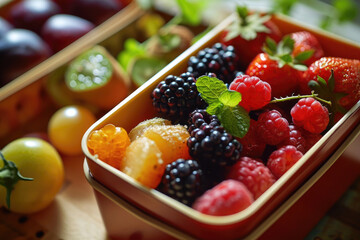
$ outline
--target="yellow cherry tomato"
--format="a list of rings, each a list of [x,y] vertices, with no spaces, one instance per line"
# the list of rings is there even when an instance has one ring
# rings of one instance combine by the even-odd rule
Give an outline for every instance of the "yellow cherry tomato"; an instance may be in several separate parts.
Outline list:
[[[60,109],[56,112],[53,115],[50,119],[48,126],[48,132],[49,138],[52,144],[62,153],[66,155],[73,156],[82,154],[81,141],[83,136],[86,131],[96,120],[96,119],[93,113],[85,107],[73,105],[74,106],[67,106]]]
[[[60,156],[54,147],[44,140],[37,138],[18,138],[7,145],[1,150],[0,165],[0,205],[10,209],[10,211],[27,214],[36,212],[41,210],[48,206],[53,200],[61,188],[64,180],[64,167]],[[25,180],[19,179],[15,179],[12,185],[8,183],[18,176],[18,172]],[[10,192],[9,199],[7,199],[8,189]],[[11,172],[16,174],[9,174]],[[2,181],[6,179],[8,181]]]

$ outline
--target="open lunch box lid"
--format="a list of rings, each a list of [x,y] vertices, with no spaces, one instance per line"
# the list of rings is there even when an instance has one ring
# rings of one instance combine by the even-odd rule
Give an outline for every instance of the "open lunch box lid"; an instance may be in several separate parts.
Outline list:
[[[360,101],[356,104],[290,169],[251,205],[243,211],[232,215],[219,217],[206,215],[196,211],[157,191],[143,186],[125,174],[91,155],[87,147],[87,140],[90,133],[110,123],[125,128],[128,132],[136,125],[142,121],[156,116],[151,103],[150,94],[160,81],[168,75],[178,75],[183,72],[190,56],[194,55],[201,49],[211,46],[217,41],[222,30],[234,20],[234,15],[231,15],[147,82],[135,91],[90,127],[83,137],[82,148],[86,157],[86,161],[93,178],[114,194],[150,215],[180,230],[198,238],[208,238],[212,239],[241,237],[245,236],[287,199],[309,178],[320,168],[353,131],[359,131],[358,126],[360,119]],[[281,15],[276,15],[272,18],[283,34],[304,30],[311,32],[317,37],[323,48],[326,56],[331,56],[358,59],[360,55],[360,45],[320,30],[307,27]]]

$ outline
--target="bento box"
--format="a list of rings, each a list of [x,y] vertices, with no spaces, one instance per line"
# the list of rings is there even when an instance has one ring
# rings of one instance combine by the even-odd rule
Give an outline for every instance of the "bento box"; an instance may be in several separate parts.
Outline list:
[[[90,127],[83,137],[82,148],[85,155],[84,171],[87,178],[94,189],[102,216],[110,237],[120,239],[134,237],[154,239],[172,237],[183,239],[191,238],[198,239],[235,239],[244,238],[248,236],[259,237],[255,231],[262,223],[288,199],[294,199],[294,192],[303,186],[306,181],[316,174],[321,167],[326,164],[343,142],[348,144],[341,147],[342,153],[357,136],[360,117],[360,102],[354,105],[299,161],[280,178],[264,193],[243,211],[229,216],[211,216],[202,214],[155,190],[145,187],[122,172],[110,166],[91,154],[87,146],[87,141],[91,132],[99,129],[108,124],[112,124],[123,127],[128,132],[140,122],[152,118],[156,115],[150,96],[154,88],[168,75],[178,75],[185,71],[188,60],[201,49],[211,46],[219,40],[220,34],[234,19],[231,15],[195,44],[115,107]],[[304,30],[311,32],[318,38],[327,56],[334,56],[354,59],[358,59],[360,55],[360,45],[356,44],[323,31],[305,26],[281,15],[274,15],[273,20],[279,27],[283,34]],[[331,165],[331,164],[316,176],[322,176]],[[341,154],[335,154],[332,161],[333,164]],[[318,178],[314,178],[310,184],[315,184]],[[129,222],[129,229],[122,228]],[[272,224],[266,224],[267,228]]]
[[[357,147],[360,141],[359,132],[359,126],[354,131],[325,163],[298,189],[285,201],[263,221],[243,239],[314,239],[310,236],[325,235],[331,232],[340,232],[343,230],[336,224],[334,228],[330,228],[326,225],[321,225],[320,230],[314,228],[339,199],[360,176],[360,162],[357,158],[359,151]],[[84,173],[87,180],[92,187],[110,238],[113,239],[127,239],[135,236],[144,239],[196,239],[191,236],[143,211],[110,190],[105,186],[93,178],[86,161],[84,161]],[[337,221],[347,221],[343,219],[342,213]],[[115,216],[119,220],[115,222],[112,216]],[[352,219],[351,212],[348,212],[350,219]],[[301,222],[301,228],[299,228],[299,222]],[[335,221],[338,219],[334,216]]]

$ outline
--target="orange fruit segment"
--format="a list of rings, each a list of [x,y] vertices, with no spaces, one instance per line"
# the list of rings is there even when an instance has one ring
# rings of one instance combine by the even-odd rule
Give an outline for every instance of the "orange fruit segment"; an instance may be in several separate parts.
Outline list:
[[[125,154],[125,151],[130,144],[130,140],[126,131],[126,130],[120,127],[117,127],[112,124],[108,124],[98,130],[93,131],[89,136],[87,143],[88,148],[91,154],[97,155],[99,159],[116,168],[120,169],[121,162]]]
[[[144,121],[140,123],[132,129],[129,133],[129,137],[131,141],[133,141],[137,138],[140,137],[147,128],[156,125],[170,125],[171,123],[170,121],[162,118],[156,117],[155,118],[149,119]]]
[[[163,159],[166,165],[180,158],[188,159],[190,158],[187,144],[187,140],[190,136],[187,130],[184,126],[180,125],[155,125],[150,127],[146,128],[142,135],[143,136],[148,138],[154,141],[159,148],[162,153]]]
[[[140,183],[150,188],[156,188],[160,182],[166,166],[162,158],[162,154],[159,148],[156,143],[152,140],[148,138],[144,137],[139,137],[130,144],[126,150],[120,169],[120,170]]]

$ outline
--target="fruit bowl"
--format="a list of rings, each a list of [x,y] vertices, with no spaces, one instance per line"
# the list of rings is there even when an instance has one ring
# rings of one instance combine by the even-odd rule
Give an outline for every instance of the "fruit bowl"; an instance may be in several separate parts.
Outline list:
[[[172,199],[156,190],[147,188],[143,186],[122,172],[103,162],[89,152],[87,142],[90,133],[101,128],[107,124],[112,124],[125,128],[128,132],[140,122],[152,118],[156,115],[150,96],[154,88],[169,74],[178,76],[185,71],[189,58],[197,53],[201,49],[211,46],[218,41],[222,30],[234,20],[234,16],[230,16],[217,26],[204,37],[187,50],[124,100],[95,123],[85,134],[82,141],[82,148],[86,157],[84,167],[87,178],[94,188],[102,216],[110,236],[116,238],[128,238],[134,235],[144,235],[150,238],[154,236],[163,238],[171,236],[178,238],[213,239],[236,239],[246,237],[287,199],[293,197],[293,193],[299,188],[324,165],[344,141],[349,141],[358,136],[350,133],[360,131],[356,127],[360,120],[360,102],[354,105],[303,157],[250,206],[241,212],[227,216],[211,216],[200,213]],[[323,47],[326,56],[333,56],[357,59],[360,53],[359,45],[317,29],[312,29],[281,15],[274,15],[273,20],[279,27],[283,34],[304,30],[309,31],[317,37]],[[127,230],[117,226],[122,224],[126,226],[125,221],[131,221],[129,229]],[[342,152],[347,147],[343,145]]]

